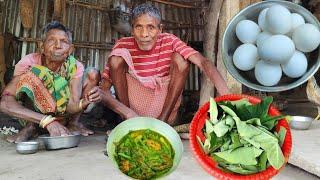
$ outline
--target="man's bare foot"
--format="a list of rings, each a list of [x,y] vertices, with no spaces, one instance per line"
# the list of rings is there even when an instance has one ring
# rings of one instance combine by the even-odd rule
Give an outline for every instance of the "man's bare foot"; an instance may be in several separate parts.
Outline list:
[[[76,131],[80,132],[80,134],[84,136],[88,136],[94,134],[94,132],[93,131],[88,129],[81,123],[77,122],[78,123],[74,122],[69,122],[68,126],[67,128],[71,131]]]
[[[8,137],[7,138],[6,140],[11,143],[16,143],[20,142],[27,141],[30,139],[38,136],[37,129],[33,124],[29,123],[30,124],[26,124],[28,125],[22,129],[19,133]]]

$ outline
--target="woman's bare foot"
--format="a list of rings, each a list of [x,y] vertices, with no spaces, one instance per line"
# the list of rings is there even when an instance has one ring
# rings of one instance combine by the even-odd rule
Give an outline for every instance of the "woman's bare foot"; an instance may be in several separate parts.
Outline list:
[[[11,143],[16,143],[20,142],[27,141],[32,138],[37,137],[38,133],[37,134],[37,129],[33,123],[28,123],[26,127],[25,127],[17,134],[7,137],[7,139],[6,140]]]
[[[74,122],[69,122],[68,126],[67,128],[71,131],[76,131],[80,132],[80,134],[84,136],[88,136],[94,134],[94,132],[93,131],[86,128],[82,123],[73,121]]]

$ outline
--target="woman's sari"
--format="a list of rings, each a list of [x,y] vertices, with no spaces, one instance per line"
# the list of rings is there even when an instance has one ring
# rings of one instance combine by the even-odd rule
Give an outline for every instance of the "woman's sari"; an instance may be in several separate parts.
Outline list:
[[[16,96],[17,100],[21,100],[24,95],[26,95],[32,103],[35,110],[36,111],[43,114],[60,115],[64,115],[70,96],[69,82],[76,72],[77,68],[76,64],[76,60],[73,56],[69,56],[65,63],[63,64],[58,73],[54,73],[45,66],[38,65],[32,66],[31,70],[21,76],[17,86]]]

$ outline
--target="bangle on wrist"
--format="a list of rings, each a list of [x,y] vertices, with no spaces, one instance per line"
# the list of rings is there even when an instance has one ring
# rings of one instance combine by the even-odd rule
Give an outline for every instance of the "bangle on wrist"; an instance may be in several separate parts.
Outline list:
[[[78,106],[81,111],[83,110],[83,100],[82,98],[79,102],[79,106]]]
[[[43,128],[44,128],[51,123],[56,120],[56,118],[51,116],[52,115],[47,115],[49,116],[44,116],[41,120],[39,124],[40,127]]]

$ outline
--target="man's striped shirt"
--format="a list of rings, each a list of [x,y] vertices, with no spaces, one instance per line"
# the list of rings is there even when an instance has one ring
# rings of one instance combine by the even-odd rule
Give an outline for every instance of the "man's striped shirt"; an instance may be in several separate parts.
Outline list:
[[[171,62],[171,57],[175,52],[178,53],[184,57],[184,59],[188,59],[191,55],[199,53],[187,45],[177,37],[175,35],[167,33],[161,33],[158,37],[158,39],[154,48],[148,51],[140,50],[134,38],[135,37],[125,37],[118,40],[113,49],[114,50],[119,48],[123,48],[128,49],[131,55],[133,63],[134,68],[137,74],[142,77],[164,77],[169,75],[169,71]],[[109,74],[109,68],[107,64],[102,75],[104,79],[109,79],[110,81]]]

